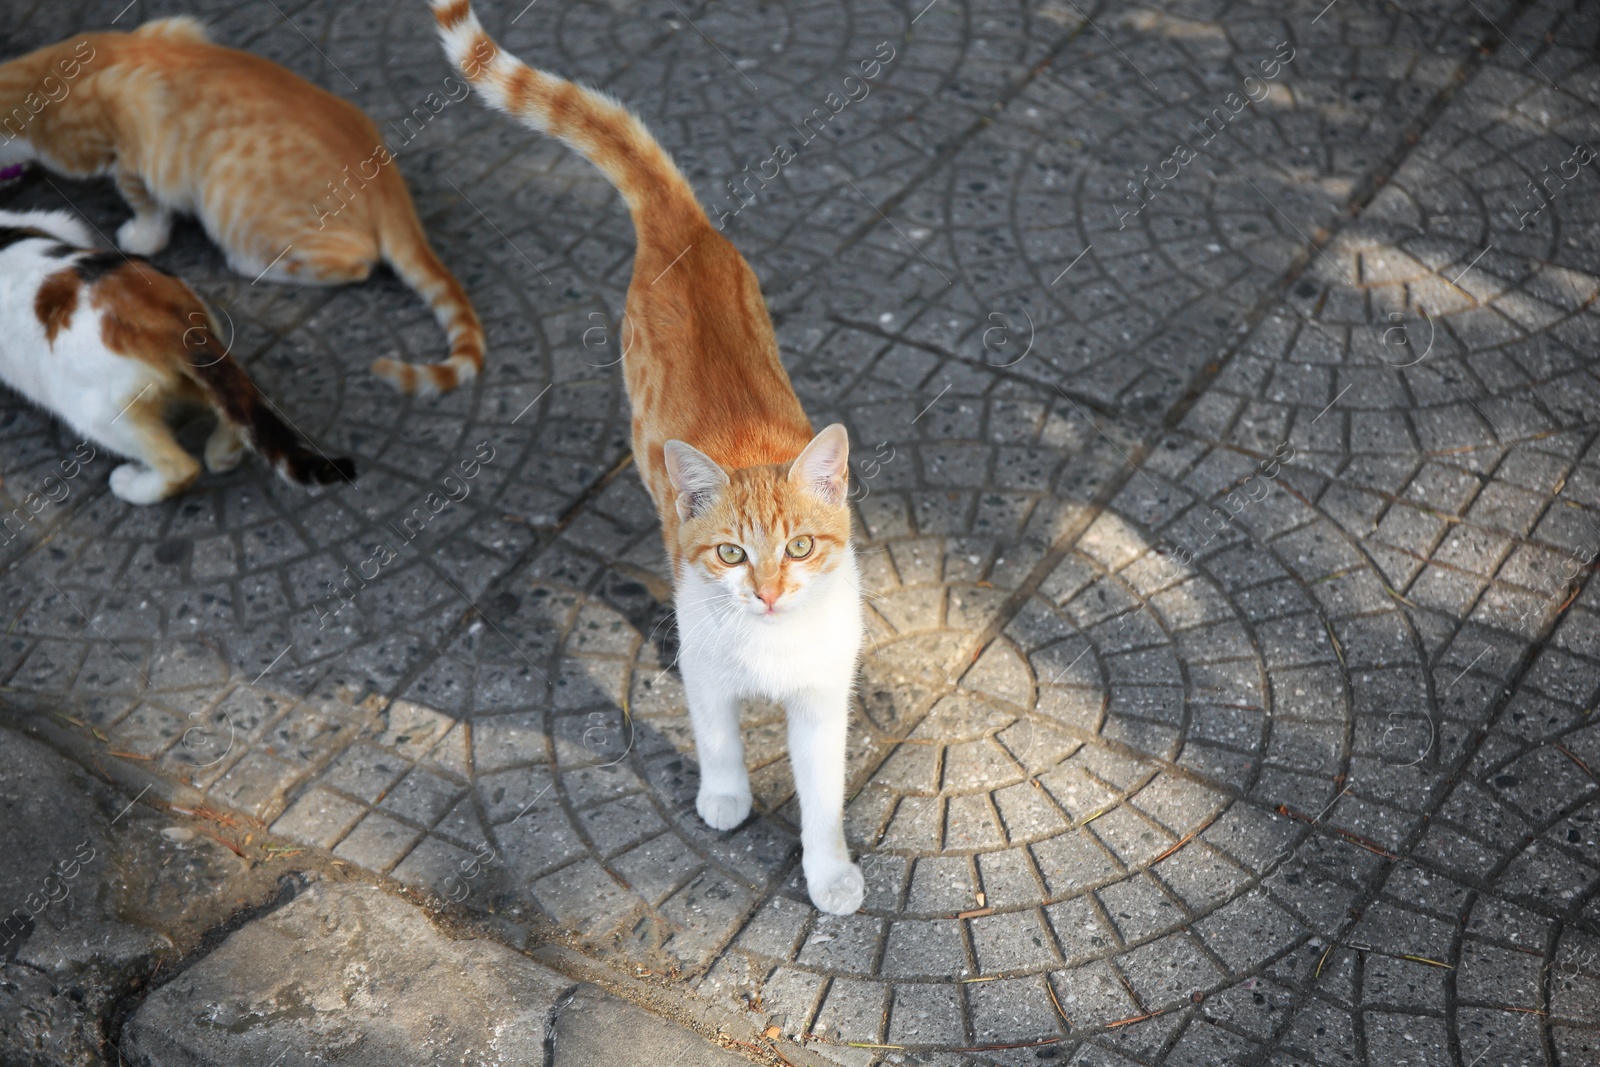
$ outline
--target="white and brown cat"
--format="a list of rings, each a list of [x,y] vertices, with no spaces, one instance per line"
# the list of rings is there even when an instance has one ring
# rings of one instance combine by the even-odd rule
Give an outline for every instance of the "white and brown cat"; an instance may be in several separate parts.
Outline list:
[[[484,358],[484,332],[464,290],[432,251],[416,216],[409,192],[376,127],[360,109],[259,56],[213,44],[195,19],[178,17],[150,21],[131,33],[86,33],[0,64],[0,167],[32,161],[69,178],[111,175],[135,214],[117,232],[118,245],[130,254],[153,255],[166,246],[175,212],[194,214],[237,272],[253,279],[325,285],[364,281],[381,260],[427,301],[450,338],[450,354],[442,363],[418,366],[387,359],[375,360],[372,371],[406,393],[432,394],[447,391],[479,374]]]
[[[166,419],[177,409],[194,405],[214,410],[218,422],[205,447],[205,465],[215,472],[234,468],[248,445],[291,482],[325,484],[355,477],[349,459],[330,459],[309,448],[273,410],[226,348],[204,303],[187,285],[144,260],[115,251],[95,250],[83,224],[66,212],[0,212],[0,381],[55,415],[88,440],[135,461],[113,469],[109,483],[113,494],[132,504],[152,504],[185,489],[199,475],[200,463],[177,443]]]
[[[659,513],[674,580],[683,674],[700,767],[698,813],[716,830],[732,829],[749,816],[752,800],[739,723],[740,698],[762,695],[785,704],[789,751],[802,817],[803,866],[811,899],[823,912],[853,913],[864,899],[863,875],[848,853],[843,830],[846,742],[851,697],[864,630],[847,495],[848,440],[843,425],[833,424],[815,435],[788,379],[756,276],[733,246],[712,226],[680,172],[638,119],[611,98],[527,66],[498,48],[484,32],[467,0],[435,0],[432,4],[448,56],[490,104],[574,147],[592,161],[623,194],[636,227],[637,249],[626,308],[630,339],[623,369],[631,402],[634,456]]]

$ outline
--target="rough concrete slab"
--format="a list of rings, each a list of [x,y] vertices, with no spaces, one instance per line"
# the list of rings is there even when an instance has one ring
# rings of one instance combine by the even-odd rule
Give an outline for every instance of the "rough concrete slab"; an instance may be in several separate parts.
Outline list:
[[[280,1064],[320,1063],[359,1067],[430,1067],[443,1063],[488,1067],[578,1067],[617,1063],[620,1049],[638,1062],[683,1067],[723,1067],[742,1062],[696,1035],[589,986],[572,981],[500,944],[482,940],[454,940],[429,921],[421,909],[372,886],[316,884],[286,906],[235,931],[220,947],[149,996],[124,1027],[122,1053],[137,1067],[273,1067]]]
[[[270,864],[249,866],[199,828],[204,822],[158,811],[123,794],[46,745],[10,729],[0,728],[0,1063],[10,1067],[91,1067],[116,1060],[106,1041],[105,1025],[121,1001],[136,992],[155,968],[198,945],[204,934],[236,913],[273,896],[281,873]]]

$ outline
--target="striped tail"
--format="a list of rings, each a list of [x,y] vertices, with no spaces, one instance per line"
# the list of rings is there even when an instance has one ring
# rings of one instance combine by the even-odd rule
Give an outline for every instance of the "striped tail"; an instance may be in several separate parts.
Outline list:
[[[191,343],[192,330],[184,334],[187,358],[175,361],[177,368],[203,390],[224,418],[237,426],[249,446],[288,480],[300,484],[328,484],[340,481],[354,481],[355,464],[348,458],[331,459],[310,447],[277,415],[238,362],[215,339],[214,323],[204,330],[199,344]]]
[[[427,302],[450,340],[450,353],[442,363],[416,365],[390,359],[378,359],[370,366],[373,373],[405,393],[432,396],[447,392],[476,377],[482,369],[485,351],[485,333],[464,288],[439,260],[428,243],[408,199],[401,210],[387,212],[381,235],[381,253],[398,276]]]
[[[691,188],[662,147],[632,113],[614,98],[528,66],[503,50],[485,33],[468,0],[430,0],[448,58],[490,105],[571,146],[599,168],[624,197],[642,238],[648,222],[658,229],[664,224],[705,222],[705,217]]]

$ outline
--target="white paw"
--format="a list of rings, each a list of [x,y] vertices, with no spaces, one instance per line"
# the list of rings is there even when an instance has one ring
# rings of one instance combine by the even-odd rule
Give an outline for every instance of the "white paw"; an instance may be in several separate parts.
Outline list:
[[[170,231],[170,221],[154,216],[137,216],[123,224],[117,231],[117,243],[122,250],[132,254],[149,256],[158,253],[167,245]]]
[[[246,450],[241,447],[229,451],[218,450],[214,451],[208,449],[205,458],[207,470],[216,473],[223,473],[231,471],[238,467]]]
[[[821,911],[833,914],[850,914],[856,912],[863,902],[865,889],[864,877],[859,866],[847,861],[831,860],[804,864],[808,891],[813,904]]]
[[[207,442],[204,455],[206,468],[213,473],[221,473],[233,470],[240,464],[245,452],[245,444],[235,433],[215,433]]]
[[[701,790],[697,798],[697,810],[704,821],[712,828],[718,830],[730,830],[741,824],[748,817],[752,804],[750,793],[746,792],[741,795],[713,794]]]
[[[169,495],[168,480],[156,471],[137,463],[126,463],[114,469],[110,476],[110,488],[114,495],[131,504],[144,505],[156,503]]]

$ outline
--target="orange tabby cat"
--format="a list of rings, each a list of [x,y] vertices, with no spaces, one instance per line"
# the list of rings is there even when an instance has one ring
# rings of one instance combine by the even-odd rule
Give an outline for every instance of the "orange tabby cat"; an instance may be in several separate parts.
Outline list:
[[[623,366],[632,407],[634,455],[660,516],[674,580],[681,644],[680,660],[701,772],[697,811],[716,830],[734,829],[752,810],[738,717],[741,697],[760,695],[785,703],[793,779],[801,806],[803,865],[812,902],[825,912],[853,913],[863,900],[864,881],[845,844],[842,817],[849,701],[864,630],[847,498],[848,440],[842,424],[814,435],[783,367],[757,278],[735,248],[712,226],[682,175],[641,123],[617,102],[512,59],[485,35],[467,0],[433,0],[447,54],[490,103],[581,150],[619,188],[632,213],[639,241],[627,300],[628,344]]]
[[[179,17],[150,21],[132,33],[86,33],[0,65],[0,167],[30,160],[71,178],[111,174],[135,215],[117,231],[118,244],[127,252],[150,256],[167,245],[173,212],[193,213],[224,251],[233,270],[250,277],[314,285],[363,281],[381,260],[428,301],[451,340],[450,356],[441,364],[418,366],[380,358],[371,369],[403,391],[430,394],[451,390],[480,372],[484,353],[484,332],[462,287],[437,258],[425,238],[404,182],[371,120],[361,110],[261,57],[212,44],[194,19]]]

